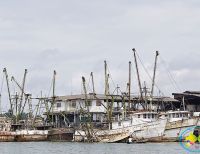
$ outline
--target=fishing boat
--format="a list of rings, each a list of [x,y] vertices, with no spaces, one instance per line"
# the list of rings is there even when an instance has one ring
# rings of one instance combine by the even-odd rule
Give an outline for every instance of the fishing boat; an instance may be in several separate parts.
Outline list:
[[[169,112],[162,113],[160,114],[162,118],[166,118],[167,119],[167,123],[165,129],[164,135],[162,139],[162,141],[180,141],[179,138],[180,133],[188,128],[198,126],[200,124],[199,117],[193,117],[189,111],[167,111]],[[189,134],[183,134],[186,136]]]
[[[154,112],[138,112],[140,113],[136,113],[132,114],[129,118],[123,120],[117,121],[112,122],[111,125],[110,129],[101,130],[99,129],[93,129],[92,131],[88,131],[76,130],[75,133],[75,141],[79,141],[83,140],[88,139],[88,134],[97,142],[105,142],[109,143],[116,142],[122,142],[126,140],[127,142],[128,138],[132,138],[133,142],[135,139],[136,141],[140,140],[157,141],[163,136],[167,120],[165,119],[161,119],[158,117],[158,113]]]
[[[147,111],[145,112],[141,112],[135,113],[131,115],[132,121],[132,130],[129,132],[133,132],[131,135],[133,141],[147,140],[151,142],[155,142],[161,140],[159,139],[163,137],[167,121],[166,119],[159,118],[159,114],[156,112]]]

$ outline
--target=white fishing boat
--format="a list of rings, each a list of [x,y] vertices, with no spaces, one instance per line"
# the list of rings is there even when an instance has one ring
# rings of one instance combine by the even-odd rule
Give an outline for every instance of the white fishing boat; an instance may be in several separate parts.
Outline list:
[[[136,113],[131,116],[132,118],[132,131],[133,133],[131,135],[132,139],[137,141],[140,140],[147,140],[153,142],[159,141],[161,137],[162,138],[163,137],[166,124],[167,121],[168,120],[159,118],[159,116],[157,112],[151,112],[147,111],[149,112],[140,112]]]
[[[189,111],[167,111],[169,112],[161,113],[161,117],[167,119],[167,122],[163,138],[161,139],[164,141],[179,141],[179,137],[182,131],[186,130],[188,128],[194,127],[199,125],[200,124],[199,117],[192,116]],[[188,135],[186,132],[185,137]]]

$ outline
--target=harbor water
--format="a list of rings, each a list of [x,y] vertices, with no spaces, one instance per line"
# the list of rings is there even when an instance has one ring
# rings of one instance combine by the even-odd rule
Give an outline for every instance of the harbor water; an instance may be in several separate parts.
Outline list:
[[[180,154],[185,154],[189,153],[186,150],[181,147],[179,143],[153,143],[137,144],[115,143],[110,144],[100,143],[94,143],[90,144],[86,143],[80,143],[58,142],[9,142],[7,143],[3,142],[1,143],[0,144],[0,154]]]

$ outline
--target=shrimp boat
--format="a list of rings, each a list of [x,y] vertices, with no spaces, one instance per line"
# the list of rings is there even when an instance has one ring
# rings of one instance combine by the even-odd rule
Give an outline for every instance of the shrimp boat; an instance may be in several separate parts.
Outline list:
[[[112,143],[121,141],[129,137],[130,135],[130,131],[129,120],[123,120],[125,121],[116,122],[112,122],[110,125],[111,129],[109,129],[106,125],[106,128],[96,129],[77,129],[74,134],[74,141],[79,142],[84,141],[93,142],[97,142]],[[119,123],[119,127],[118,125]]]
[[[163,136],[167,120],[165,119],[161,119],[158,117],[158,113],[154,112],[138,112],[140,113],[135,113],[130,115],[129,118],[123,120],[112,122],[111,125],[110,129],[101,130],[99,129],[94,129],[90,132],[86,131],[78,130],[75,131],[75,141],[85,140],[83,139],[87,137],[88,132],[95,140],[95,142],[104,142],[109,143],[118,142],[122,142],[127,141],[129,137],[130,138],[137,141],[142,140],[155,141],[159,140]]]
[[[151,142],[156,142],[160,140],[163,136],[167,121],[166,119],[159,118],[159,114],[156,112],[152,112],[148,111],[146,112],[141,112],[135,113],[131,115],[132,123],[132,129],[131,131],[132,133],[130,137],[132,137],[132,140],[137,142],[139,141],[143,141],[143,140]]]
[[[182,131],[186,130],[188,128],[198,126],[200,125],[199,117],[197,117],[191,116],[191,115],[189,111],[169,111],[165,113],[161,113],[161,117],[167,119],[167,122],[163,138],[162,137],[162,141],[179,141],[179,135],[180,135]],[[189,134],[183,134],[186,136]]]

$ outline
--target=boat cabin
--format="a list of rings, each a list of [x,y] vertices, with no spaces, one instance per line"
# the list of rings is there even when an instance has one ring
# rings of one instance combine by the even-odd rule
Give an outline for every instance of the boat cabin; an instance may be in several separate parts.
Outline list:
[[[190,116],[190,112],[188,111],[167,111],[169,112],[163,113],[161,114],[161,118],[168,118],[170,122],[173,121],[181,120],[184,119],[188,119]]]

